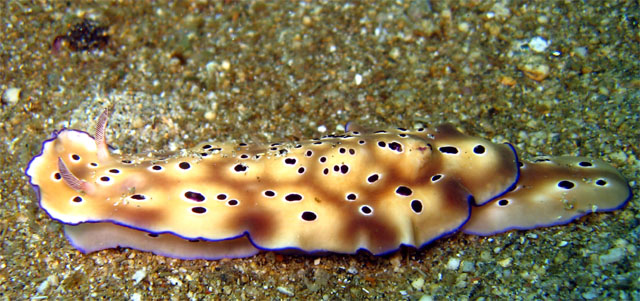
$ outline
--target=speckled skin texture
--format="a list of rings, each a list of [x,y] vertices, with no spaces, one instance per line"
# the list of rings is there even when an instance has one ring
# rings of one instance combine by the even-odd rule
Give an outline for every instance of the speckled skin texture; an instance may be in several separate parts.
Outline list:
[[[105,142],[78,130],[62,130],[43,144],[42,152],[31,161],[26,172],[41,198],[40,205],[55,220],[72,225],[88,222],[108,222],[157,234],[168,233],[192,240],[204,239],[212,241],[226,240],[247,235],[256,246],[265,250],[298,249],[302,251],[352,253],[362,249],[378,255],[391,252],[403,245],[420,247],[438,238],[456,231],[468,220],[472,205],[481,204],[503,193],[513,186],[518,177],[516,155],[510,146],[464,135],[449,125],[432,129],[399,129],[355,131],[292,143],[271,143],[267,145],[250,145],[246,143],[207,142],[169,157],[162,154],[98,156]],[[95,137],[105,137],[99,130]],[[79,249],[96,249],[89,245]],[[222,252],[218,257],[229,257]],[[105,129],[101,123],[96,128]],[[96,238],[95,244],[103,244]]]
[[[640,272],[637,186],[639,114],[638,8],[633,1],[580,2],[478,1],[367,1],[356,4],[279,2],[233,3],[222,1],[209,5],[196,1],[167,4],[63,2],[45,3],[0,2],[3,38],[0,89],[21,88],[19,100],[3,99],[0,105],[0,143],[2,183],[0,209],[0,228],[3,244],[0,253],[0,292],[8,299],[101,297],[122,298],[184,297],[333,299],[451,297],[462,299],[528,298],[589,299],[638,299]],[[351,120],[370,127],[455,124],[469,134],[513,143],[526,160],[539,155],[584,155],[612,163],[629,180],[636,196],[624,210],[609,214],[590,215],[569,225],[523,232],[515,231],[485,238],[458,233],[421,250],[405,249],[386,257],[329,255],[321,258],[268,252],[245,259],[214,261],[182,261],[131,250],[107,250],[86,256],[75,250],[62,235],[61,226],[40,209],[23,173],[25,165],[55,129],[70,127],[91,131],[106,98],[119,104],[110,121],[110,141],[128,154],[158,149],[178,150],[208,139],[262,143],[279,140],[293,141],[319,135],[320,125],[331,130]],[[92,18],[109,27],[109,46],[92,52],[50,51],[54,37],[65,33],[82,17]],[[543,52],[535,52],[526,44],[538,35],[551,43]]]
[[[43,142],[42,151],[30,161],[25,173],[39,198],[39,204],[53,219],[66,225],[65,232],[73,246],[85,253],[107,248],[126,247],[181,259],[214,259],[253,256],[258,249],[266,251],[298,250],[310,254],[325,252],[352,254],[360,250],[380,255],[397,251],[400,246],[422,247],[435,240],[463,229],[465,233],[491,235],[514,229],[525,229],[564,224],[591,212],[611,211],[624,207],[631,196],[626,180],[611,166],[600,160],[568,156],[539,158],[532,163],[521,160],[510,144],[495,144],[483,139],[462,134],[449,124],[432,129],[351,130],[347,132],[293,143],[276,142],[266,145],[208,142],[170,156],[158,151],[141,155],[112,155],[106,143],[105,131],[109,109],[100,114],[94,138],[85,132],[65,129]]]

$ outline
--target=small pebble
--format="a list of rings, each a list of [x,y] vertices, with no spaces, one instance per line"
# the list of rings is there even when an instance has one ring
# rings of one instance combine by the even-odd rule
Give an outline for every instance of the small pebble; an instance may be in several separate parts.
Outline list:
[[[280,286],[276,288],[278,292],[282,293],[283,294],[291,297],[294,296],[294,293],[288,289],[284,287]]]
[[[461,267],[462,265],[462,271],[465,272],[471,272],[475,271],[475,267],[474,262],[470,261],[463,261]]]
[[[168,276],[167,279],[171,285],[180,287],[183,284],[181,280],[180,280],[176,277],[172,276]]]
[[[209,61],[205,66],[205,70],[210,74],[214,73],[216,71],[216,67],[218,65],[213,61]]]
[[[204,115],[205,119],[209,120],[210,121],[215,120],[215,119],[217,116],[217,114],[211,111],[207,111]]]
[[[225,69],[223,70],[228,71],[230,68],[230,62],[226,60],[224,60],[221,65],[222,69]]]
[[[302,21],[303,25],[308,26],[312,25],[313,24],[312,19],[308,16],[304,16],[302,19]]]
[[[593,288],[588,291],[582,294],[582,297],[586,299],[587,300],[591,300],[597,298],[599,296],[597,292]]]
[[[493,13],[493,17],[494,16],[500,19],[506,19],[511,15],[511,11],[510,10],[507,6],[507,2],[496,2],[491,9],[491,13]]]
[[[523,65],[519,66],[519,68],[527,77],[539,82],[545,79],[549,76],[550,72],[550,68],[548,65],[544,64],[535,64],[537,63],[531,64],[528,63]]]
[[[416,290],[422,290],[423,286],[424,286],[425,282],[424,278],[421,277],[416,279],[411,282],[411,286]]]
[[[432,301],[434,300],[433,296],[427,295],[422,295],[419,300],[420,301]]]
[[[515,79],[513,77],[507,76],[502,76],[499,80],[500,83],[507,86],[513,86],[517,83]]]
[[[353,266],[352,266],[348,268],[347,271],[348,273],[353,274],[358,274],[358,270]]]
[[[56,275],[49,275],[37,288],[37,293],[40,294],[44,293],[49,287],[53,285],[54,286],[58,284],[58,279]]]
[[[541,37],[538,36],[533,38],[529,41],[529,48],[535,52],[540,53],[545,51],[549,45],[548,41]]]
[[[354,81],[356,85],[360,85],[362,83],[363,79],[362,75],[360,74],[356,74],[354,80]]]
[[[625,247],[630,244],[629,243],[629,242],[624,239],[620,238],[619,239],[615,239],[617,240],[613,243],[618,247]]]
[[[456,270],[459,268],[460,264],[460,259],[458,258],[450,258],[448,262],[447,263],[446,268],[450,270]]]
[[[399,58],[400,54],[400,52],[399,48],[395,47],[390,51],[389,55],[391,58],[395,60]]]
[[[542,24],[544,24],[548,23],[549,19],[548,17],[544,15],[541,15],[537,17],[537,21]]]
[[[626,162],[628,157],[626,153],[623,151],[621,150],[619,151],[609,155],[612,160],[620,164],[624,163]]]
[[[470,27],[469,23],[465,22],[462,22],[458,24],[458,30],[461,32],[468,32]]]
[[[616,247],[609,250],[607,254],[601,255],[599,257],[599,261],[602,266],[617,262],[623,259],[624,259],[625,255],[626,255],[625,248],[620,247]]]
[[[140,293],[136,292],[137,293],[132,294],[130,300],[135,301],[141,301],[142,299],[142,295]]]
[[[512,261],[512,258],[505,258],[505,259],[498,261],[498,264],[503,267],[505,268],[510,266]]]
[[[581,58],[583,58],[587,57],[588,53],[588,51],[587,47],[576,47],[573,49],[573,53],[577,56]]]
[[[13,87],[14,88],[9,88],[4,91],[2,98],[5,101],[11,103],[15,103],[19,101],[21,94],[21,90],[22,89]]]
[[[136,271],[132,277],[132,280],[134,280],[134,284],[137,284],[146,277],[147,272],[145,268],[141,268],[143,269]]]
[[[493,257],[489,251],[486,250],[481,252],[480,256],[483,261],[488,261],[492,259]]]

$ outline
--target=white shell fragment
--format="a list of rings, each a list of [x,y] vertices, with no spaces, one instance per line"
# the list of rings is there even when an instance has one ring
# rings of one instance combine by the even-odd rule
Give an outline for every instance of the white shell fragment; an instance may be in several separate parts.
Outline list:
[[[105,131],[108,115],[106,110],[98,121],[96,139],[84,132],[64,129],[43,143],[42,152],[33,158],[26,171],[39,198],[40,205],[52,218],[65,224],[65,231],[72,245],[86,253],[109,248],[128,247],[167,256],[188,259],[200,258],[209,259],[252,256],[261,250],[300,250],[304,252],[323,252],[354,253],[362,249],[375,254],[390,253],[402,245],[419,247],[461,229],[468,233],[487,235],[512,229],[525,229],[566,223],[589,212],[618,209],[630,198],[629,186],[617,171],[602,161],[583,158],[559,157],[519,165],[517,155],[512,146],[465,135],[448,125],[427,129],[408,130],[401,128],[372,131],[351,124],[346,126],[347,132],[299,142],[285,142],[254,146],[243,143],[205,142],[176,156],[134,156],[112,154],[106,144]]]

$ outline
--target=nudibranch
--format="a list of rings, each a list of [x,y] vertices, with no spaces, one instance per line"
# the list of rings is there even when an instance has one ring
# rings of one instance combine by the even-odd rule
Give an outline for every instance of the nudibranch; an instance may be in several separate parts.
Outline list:
[[[161,153],[128,156],[115,154],[106,142],[105,131],[109,115],[106,109],[98,120],[95,136],[73,129],[62,129],[43,143],[42,151],[31,160],[26,171],[41,206],[51,218],[64,224],[65,233],[73,246],[86,253],[108,248],[127,247],[172,257],[190,259],[200,258],[211,259],[252,256],[261,250],[296,250],[309,253],[322,252],[353,253],[363,249],[377,255],[392,252],[402,246],[421,247],[441,237],[460,231],[480,235],[489,235],[514,229],[528,229],[567,223],[590,212],[615,210],[624,206],[631,197],[630,187],[620,173],[603,161],[579,157],[544,157],[529,163],[519,159],[514,147],[463,134],[450,125],[409,130],[402,128],[373,131],[348,125],[344,133],[298,142],[285,142],[254,146],[243,143],[206,142],[172,155]]]

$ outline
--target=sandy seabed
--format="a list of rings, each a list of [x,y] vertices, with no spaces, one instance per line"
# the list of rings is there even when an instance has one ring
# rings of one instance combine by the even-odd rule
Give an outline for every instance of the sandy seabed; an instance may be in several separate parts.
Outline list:
[[[57,1],[53,3],[12,1],[0,3],[2,42],[0,72],[0,141],[2,184],[0,208],[0,296],[8,300],[32,298],[201,299],[217,298],[322,299],[574,299],[640,299],[640,260],[636,247],[639,243],[638,158],[639,106],[640,9],[634,1],[575,2],[571,1],[466,1],[322,1],[314,2],[278,1],[183,1],[142,4],[136,1],[78,3]],[[91,130],[99,113],[112,102],[116,106],[109,129],[110,143],[126,153],[158,149],[177,150],[206,140],[266,142],[322,136],[351,120],[369,127],[436,125],[447,121],[468,133],[500,142],[511,141],[525,157],[566,154],[599,157],[617,167],[629,179],[635,196],[625,209],[612,213],[592,214],[569,225],[483,237],[458,234],[438,241],[420,250],[405,249],[381,258],[367,254],[311,256],[264,252],[251,258],[213,261],[172,259],[130,249],[115,249],[84,255],[69,245],[59,225],[41,210],[23,171],[32,156],[38,153],[43,140],[62,127]],[[64,35],[85,18],[106,27],[110,42],[93,50],[79,52],[53,42],[57,36]]]

